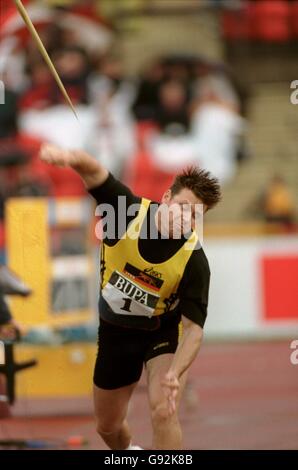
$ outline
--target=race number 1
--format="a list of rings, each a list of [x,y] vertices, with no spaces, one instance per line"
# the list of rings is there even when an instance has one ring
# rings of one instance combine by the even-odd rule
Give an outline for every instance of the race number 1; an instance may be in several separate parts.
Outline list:
[[[131,312],[130,308],[132,301],[132,299],[130,298],[123,298],[124,304],[123,308],[122,306],[121,309],[122,310],[123,310],[127,312]]]

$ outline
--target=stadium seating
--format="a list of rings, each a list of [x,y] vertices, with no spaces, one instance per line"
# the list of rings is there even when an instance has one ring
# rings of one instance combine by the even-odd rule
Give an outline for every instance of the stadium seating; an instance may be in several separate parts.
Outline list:
[[[283,42],[288,40],[290,36],[289,19],[289,4],[284,1],[275,0],[274,2],[262,1],[258,1],[253,5],[253,9],[255,37],[264,41],[277,42]]]

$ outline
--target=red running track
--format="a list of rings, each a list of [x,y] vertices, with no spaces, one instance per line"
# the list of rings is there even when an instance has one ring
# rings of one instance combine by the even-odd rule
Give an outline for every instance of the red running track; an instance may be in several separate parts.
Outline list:
[[[181,409],[181,420],[184,433],[185,448],[190,449],[298,449],[298,365],[292,365],[290,361],[290,339],[283,341],[205,344],[191,371],[192,392],[185,397]],[[29,439],[52,438],[64,440],[73,435],[81,435],[89,440],[88,449],[104,449],[105,447],[95,433],[92,414],[92,402],[90,397],[82,400],[45,401],[35,401],[19,402],[14,411],[14,418],[0,421],[0,439],[13,438],[25,438]],[[132,401],[129,415],[130,423],[138,444],[150,448],[151,434],[145,386],[143,379]]]

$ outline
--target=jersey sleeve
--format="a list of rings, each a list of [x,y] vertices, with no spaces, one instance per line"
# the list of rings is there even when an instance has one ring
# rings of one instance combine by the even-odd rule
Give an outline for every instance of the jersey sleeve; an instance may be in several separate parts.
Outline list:
[[[110,172],[109,175],[105,182],[99,186],[96,187],[89,190],[89,194],[95,199],[98,204],[104,203],[111,204],[116,210],[118,203],[118,196],[125,196],[127,205],[140,202],[141,198],[133,194],[131,190],[125,185],[114,177]]]
[[[116,218],[111,222],[115,228],[115,238],[110,238],[107,233],[107,226],[103,226],[104,242],[108,245],[113,246],[124,234],[128,226],[136,216],[136,212],[134,215],[128,216],[127,213],[128,208],[133,204],[141,204],[141,198],[133,194],[129,188],[118,180],[110,173],[107,180],[101,185],[89,190],[89,194],[96,200],[97,204],[105,204],[111,205],[114,210],[111,215]],[[120,202],[119,197],[125,198]]]
[[[179,296],[180,300],[179,307],[180,313],[184,316],[200,326],[202,328],[204,327],[207,315],[210,280],[210,270],[208,261],[202,249],[193,252],[193,253],[185,269],[179,290],[180,291]]]

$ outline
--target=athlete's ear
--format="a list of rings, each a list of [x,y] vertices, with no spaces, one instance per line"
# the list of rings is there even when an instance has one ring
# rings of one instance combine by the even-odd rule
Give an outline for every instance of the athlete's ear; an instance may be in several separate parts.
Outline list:
[[[162,203],[167,203],[165,204],[169,203],[172,197],[172,193],[170,189],[168,189],[164,194],[162,198]]]

